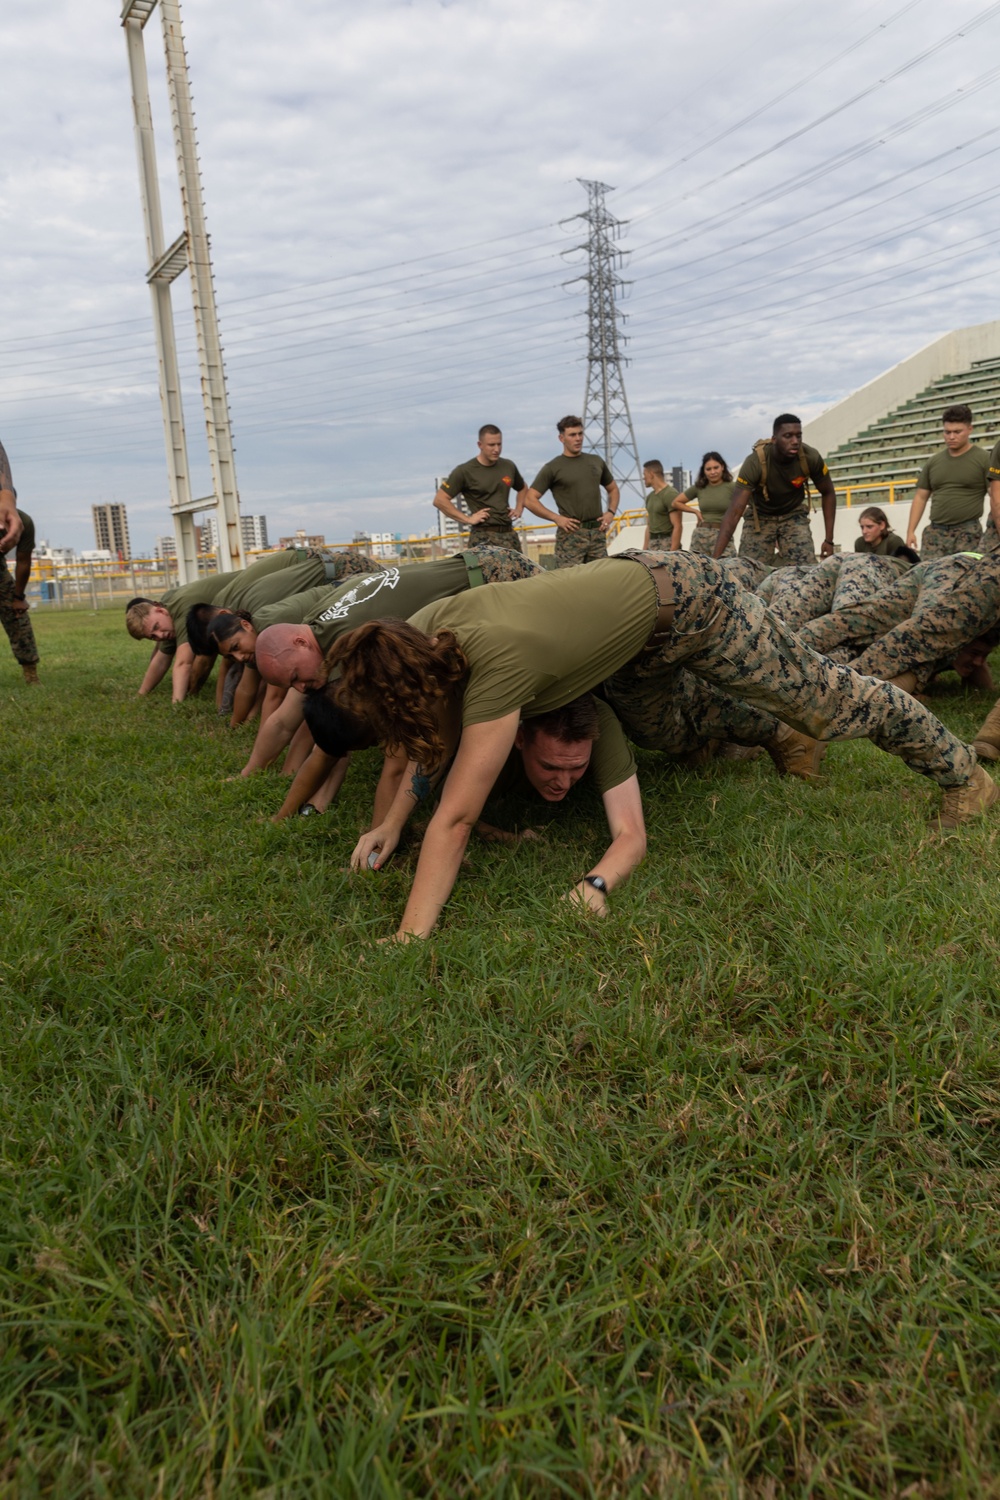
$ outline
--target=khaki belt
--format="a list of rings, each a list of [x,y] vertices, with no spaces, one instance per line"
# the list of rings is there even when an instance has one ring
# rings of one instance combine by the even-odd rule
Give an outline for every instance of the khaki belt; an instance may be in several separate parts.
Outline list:
[[[642,651],[656,650],[672,632],[676,603],[672,581],[667,574],[662,558],[653,554],[631,550],[616,554],[620,558],[638,563],[648,571],[654,583],[657,602],[657,612],[652,631]]]

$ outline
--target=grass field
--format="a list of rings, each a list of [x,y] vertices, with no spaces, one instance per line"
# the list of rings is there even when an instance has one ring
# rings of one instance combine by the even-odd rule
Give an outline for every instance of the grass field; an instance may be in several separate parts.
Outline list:
[[[600,925],[558,901],[604,844],[599,803],[559,816],[540,847],[473,847],[439,934],[425,945],[372,947],[399,918],[410,873],[405,857],[380,876],[350,876],[345,860],[369,810],[377,762],[363,758],[331,815],[271,826],[284,781],[226,782],[247,756],[251,733],[224,728],[207,697],[172,712],[166,684],[146,702],[134,696],[148,653],[127,639],[118,614],[37,617],[43,686],[28,690],[1,650],[4,914],[0,964],[3,1070],[0,1496],[1000,1496],[1000,1311],[997,818],[942,841],[925,828],[937,791],[866,743],[832,748],[822,789],[777,780],[768,763],[721,764],[698,776],[641,756],[651,855]],[[969,739],[989,704],[956,688],[939,711]]]

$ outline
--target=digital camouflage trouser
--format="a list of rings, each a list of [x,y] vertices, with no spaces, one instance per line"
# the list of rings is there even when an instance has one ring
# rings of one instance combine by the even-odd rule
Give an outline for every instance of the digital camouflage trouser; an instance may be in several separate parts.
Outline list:
[[[697,523],[691,538],[689,551],[697,555],[711,557],[719,536],[719,526],[710,524],[703,521]],[[736,556],[736,549],[732,537],[722,555],[722,557]]]
[[[24,666],[38,664],[39,655],[28,610],[17,610],[13,609],[14,581],[5,559],[0,556],[0,621],[9,638],[13,654],[18,663]]]
[[[913,671],[919,687],[925,685],[933,674],[950,663],[960,649],[994,626],[1000,617],[1000,552],[981,558],[954,556],[919,565],[901,576],[891,588],[821,617],[800,628],[800,638],[817,651],[851,655],[854,670],[891,679]]]
[[[384,572],[392,565],[356,550],[337,550],[325,547],[311,549],[308,555],[321,559],[328,567],[327,581],[333,584],[353,576]]]
[[[834,555],[810,566],[785,568],[771,572],[756,591],[769,607],[782,618],[791,629],[798,631],[809,621],[846,605],[859,602],[894,584],[907,564],[897,564],[894,559],[865,554],[850,553]]]
[[[477,546],[470,549],[479,561],[485,583],[495,583],[520,580],[542,574],[542,568],[519,552],[506,547],[496,546]]]
[[[581,525],[577,530],[570,532],[557,528],[555,540],[555,568],[562,568],[600,559],[608,556],[605,533],[596,527],[585,527]]]
[[[815,562],[816,555],[808,510],[804,507],[787,515],[777,516],[759,515],[759,530],[756,526],[752,502],[744,512],[739,554],[767,564],[779,566],[792,565],[809,565]]]
[[[511,527],[493,527],[486,524],[469,527],[469,546],[474,549],[482,547],[503,548],[519,552],[523,551],[519,534]]]
[[[618,674],[603,685],[602,694],[616,713],[630,739],[642,747],[675,756],[692,755],[711,740],[730,741],[746,745],[760,745],[772,737],[778,729],[777,719],[682,668],[665,669],[649,677],[627,672]]]
[[[982,551],[983,529],[978,518],[968,521],[945,525],[927,524],[919,539],[921,562],[930,562],[951,556],[963,551]]]
[[[817,655],[719,564],[681,552],[653,555],[664,569],[674,598],[673,625],[663,646],[642,654],[610,679],[611,691],[635,691],[631,679],[654,677],[681,666],[806,734],[821,740],[869,738],[880,748],[903,759],[910,768],[943,786],[964,785],[976,765],[975,754],[914,698],[884,682],[857,673]]]

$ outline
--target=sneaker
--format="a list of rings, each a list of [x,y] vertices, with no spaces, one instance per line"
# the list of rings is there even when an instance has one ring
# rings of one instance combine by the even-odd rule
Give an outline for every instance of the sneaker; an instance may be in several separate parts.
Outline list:
[[[934,821],[937,828],[941,830],[953,829],[974,818],[985,813],[1000,797],[1000,789],[982,766],[977,764],[969,781],[962,785],[945,788],[941,809]]]
[[[298,816],[305,817],[320,815],[320,810],[311,803],[307,802],[300,807]]]
[[[998,700],[982,725],[973,743],[973,747],[980,760],[994,761],[1000,758],[1000,700]]]
[[[820,781],[820,764],[826,752],[826,744],[795,731],[783,723],[779,723],[777,732],[764,746],[771,758],[779,775],[790,775],[814,784]]]

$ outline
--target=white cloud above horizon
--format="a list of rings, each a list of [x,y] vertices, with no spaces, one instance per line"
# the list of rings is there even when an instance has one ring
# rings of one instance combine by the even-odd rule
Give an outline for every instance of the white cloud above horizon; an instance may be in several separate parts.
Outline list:
[[[479,422],[500,421],[507,451],[529,477],[553,450],[555,419],[583,399],[583,299],[563,285],[581,266],[562,252],[580,240],[581,176],[615,184],[610,207],[628,220],[628,388],[641,453],[688,466],[709,446],[738,461],[771,410],[818,411],[945,330],[989,319],[1000,144],[991,62],[1000,32],[1000,6],[954,0],[945,13],[925,0],[853,0],[812,14],[778,0],[710,0],[696,9],[518,0],[371,0],[362,10],[334,0],[182,0],[227,363],[243,511],[267,513],[273,536],[301,525],[339,540],[359,529],[425,530],[434,477],[472,452]],[[89,546],[91,501],[125,499],[137,550],[170,528],[124,41],[113,1],[59,0],[42,13],[20,9],[0,23],[7,63],[0,177],[4,254],[0,430],[24,506],[54,543]],[[147,27],[168,231],[180,227],[156,15]],[[208,489],[185,277],[173,289],[188,384],[187,429],[202,492]]]

